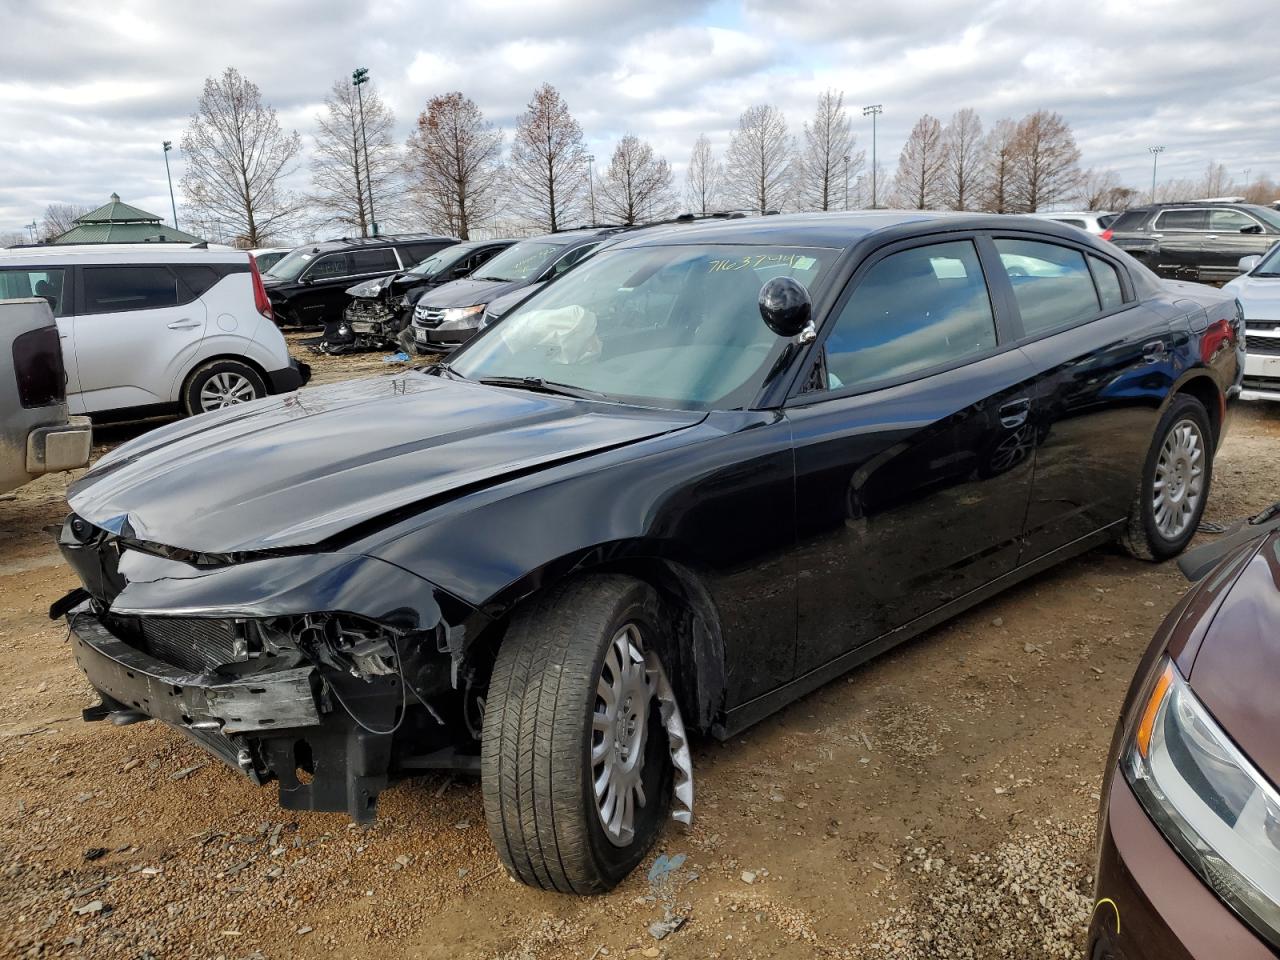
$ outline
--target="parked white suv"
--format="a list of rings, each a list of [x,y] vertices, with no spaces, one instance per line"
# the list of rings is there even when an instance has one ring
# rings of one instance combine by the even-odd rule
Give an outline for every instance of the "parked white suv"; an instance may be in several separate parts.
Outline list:
[[[1084,230],[1089,233],[1096,235],[1103,235],[1112,222],[1116,220],[1119,214],[1111,211],[1057,211],[1053,212],[1029,214],[1033,217],[1064,223]]]
[[[308,380],[310,368],[289,358],[285,340],[272,319],[270,304],[253,259],[245,252],[172,244],[101,244],[16,248],[0,251],[0,298],[41,297],[48,300],[59,329],[67,375],[67,402],[71,413],[140,412],[175,407],[192,414],[295,389]]]

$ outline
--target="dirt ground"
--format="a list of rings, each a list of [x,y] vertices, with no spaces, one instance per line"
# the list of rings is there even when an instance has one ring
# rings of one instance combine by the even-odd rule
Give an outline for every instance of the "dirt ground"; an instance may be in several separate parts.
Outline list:
[[[76,583],[41,528],[62,519],[67,478],[51,476],[0,502],[0,955],[123,958],[669,958],[1079,958],[1088,915],[1094,820],[1105,753],[1123,691],[1153,629],[1186,586],[1172,565],[1147,565],[1103,548],[1024,584],[833,683],[729,743],[696,742],[697,817],[693,828],[670,824],[644,867],[609,896],[581,899],[536,892],[507,879],[489,845],[477,782],[436,775],[401,784],[384,794],[375,826],[356,828],[344,816],[282,812],[271,789],[258,789],[159,723],[118,727],[80,722],[80,710],[95,700],[71,660],[64,629],[46,619],[47,606]],[[1218,461],[1207,518],[1224,521],[1258,510],[1279,497],[1280,407],[1242,404]],[[393,369],[374,356],[318,359],[298,352],[316,366],[316,382]],[[660,942],[648,928],[669,915],[688,920]],[[659,854],[686,858],[671,871],[650,870]],[[138,430],[115,427],[99,434],[108,445]]]

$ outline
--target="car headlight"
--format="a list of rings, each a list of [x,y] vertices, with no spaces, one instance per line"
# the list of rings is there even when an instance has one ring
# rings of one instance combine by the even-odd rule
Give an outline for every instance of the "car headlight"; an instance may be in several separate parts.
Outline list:
[[[1146,700],[1144,710],[1126,748],[1123,767],[1127,779],[1145,809],[1164,835],[1211,889],[1274,947],[1280,947],[1280,795],[1219,727],[1172,664],[1166,661]]]
[[[456,308],[448,308],[443,311],[441,322],[436,329],[473,329],[477,327],[486,305],[479,304],[471,306]]]

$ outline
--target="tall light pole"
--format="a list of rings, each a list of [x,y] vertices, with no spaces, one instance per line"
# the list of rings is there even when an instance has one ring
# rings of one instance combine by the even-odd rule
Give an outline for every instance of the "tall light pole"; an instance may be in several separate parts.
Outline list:
[[[849,170],[850,156],[845,154],[843,158],[844,170],[844,210],[849,211]]]
[[[592,227],[596,225],[596,209],[594,195],[594,163],[596,158],[593,154],[587,157],[589,164],[589,185],[590,207],[590,218]]]
[[[29,224],[25,224],[23,228],[28,231],[31,243],[34,244],[36,240],[36,236],[38,229],[38,223],[34,220]]]
[[[876,119],[883,111],[882,105],[876,104],[863,107],[863,117],[870,116],[873,124],[872,147],[872,199],[871,208],[876,209],[878,205],[877,182],[876,137]]]
[[[1154,203],[1156,198],[1156,181],[1158,157],[1160,153],[1166,148],[1162,145],[1148,147],[1153,159],[1151,197],[1151,202]]]
[[[362,87],[369,79],[369,72],[367,68],[356,68],[352,75],[352,81],[357,90],[358,96],[362,139],[365,164],[366,187],[369,203],[369,216],[373,236],[378,237],[378,226],[374,212],[373,196],[371,183],[370,166],[363,108]]]
[[[171,208],[173,216],[173,223],[175,230],[179,228],[176,215],[176,204],[174,197],[168,154],[172,148],[172,142],[167,140],[162,143],[166,168],[166,172],[171,200]]]

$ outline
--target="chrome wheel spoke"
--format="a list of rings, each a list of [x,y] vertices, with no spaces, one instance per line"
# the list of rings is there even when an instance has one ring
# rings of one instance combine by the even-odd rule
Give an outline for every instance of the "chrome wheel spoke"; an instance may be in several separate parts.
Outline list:
[[[1170,429],[1162,444],[1155,468],[1151,494],[1154,522],[1160,533],[1171,540],[1185,534],[1195,520],[1204,488],[1206,454],[1203,437],[1197,424],[1190,420],[1180,420]]]
[[[639,628],[628,623],[613,636],[605,653],[596,689],[596,701],[590,723],[589,761],[598,817],[607,837],[614,845],[625,846],[633,841],[635,834],[635,811],[646,803],[642,784],[646,736],[652,692]]]

